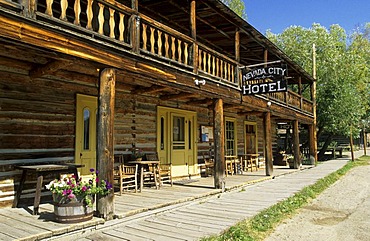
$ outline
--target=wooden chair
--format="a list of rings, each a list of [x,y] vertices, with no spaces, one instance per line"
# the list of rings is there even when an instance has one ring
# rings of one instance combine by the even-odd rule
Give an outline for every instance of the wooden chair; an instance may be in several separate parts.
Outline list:
[[[150,164],[146,165],[143,169],[143,173],[140,175],[142,175],[143,183],[142,185],[144,185],[144,183],[154,184],[157,190],[158,189],[160,185],[158,176],[159,174],[159,170],[158,172],[159,166],[159,162],[157,154],[146,154],[146,161],[158,161],[158,164]]]
[[[117,183],[119,186],[121,196],[124,190],[128,190],[132,188],[137,192],[138,180],[137,182],[138,172],[138,165],[124,165],[123,160],[123,156],[118,156],[117,158],[117,162],[115,162],[115,166],[114,179]]]
[[[212,176],[214,172],[214,160],[211,156],[207,157],[204,154],[203,157],[204,163],[201,167],[205,169],[202,171],[206,177],[208,176]]]
[[[168,183],[172,185],[170,186],[173,186],[172,173],[172,163],[167,164],[161,163],[159,163],[158,169],[157,172],[157,176],[158,184],[161,185],[164,183]],[[157,153],[153,153],[155,154],[148,154],[147,156],[147,160],[158,161],[160,162],[159,158]]]
[[[225,156],[225,173],[227,177],[229,175],[227,174],[233,175],[234,173],[234,159],[237,157],[233,156]]]
[[[172,173],[172,165],[171,163],[169,164],[160,164],[159,167],[159,174],[158,176],[160,185],[161,185],[166,182],[167,183],[168,183],[172,186],[173,186]]]

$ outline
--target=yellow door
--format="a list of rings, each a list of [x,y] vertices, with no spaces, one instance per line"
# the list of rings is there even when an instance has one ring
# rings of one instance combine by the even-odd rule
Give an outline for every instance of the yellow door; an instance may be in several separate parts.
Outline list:
[[[175,177],[182,177],[197,174],[198,170],[195,163],[196,149],[195,137],[196,113],[187,111],[163,107],[158,107],[158,136],[157,147],[161,162],[172,163],[172,175]]]
[[[186,135],[187,134],[186,127],[186,116],[175,113],[171,113],[171,151],[173,174],[175,176],[182,176],[189,175],[188,170],[188,164],[186,158],[186,147],[187,147],[186,143],[188,139]]]
[[[81,175],[86,175],[90,174],[90,168],[96,168],[96,135],[97,97],[77,94],[76,121],[76,128],[75,159],[76,163],[85,165],[85,167],[81,168]]]

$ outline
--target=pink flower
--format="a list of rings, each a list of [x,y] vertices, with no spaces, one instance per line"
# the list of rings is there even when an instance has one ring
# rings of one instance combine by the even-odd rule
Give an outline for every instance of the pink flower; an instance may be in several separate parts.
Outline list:
[[[87,189],[87,187],[85,186],[84,187],[83,185],[82,190],[84,193]]]
[[[75,198],[75,195],[72,193],[71,192],[68,196],[69,199],[71,199]]]

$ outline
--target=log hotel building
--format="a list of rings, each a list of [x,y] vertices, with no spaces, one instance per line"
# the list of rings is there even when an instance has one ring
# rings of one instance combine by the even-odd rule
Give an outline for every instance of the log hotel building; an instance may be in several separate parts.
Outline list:
[[[215,164],[214,186],[220,189],[225,171],[225,156],[249,153],[258,153],[261,159],[265,160],[266,175],[273,175],[273,156],[278,149],[278,123],[292,126],[292,143],[296,168],[300,165],[299,144],[308,143],[311,155],[315,156],[315,114],[314,104],[315,82],[313,78],[259,32],[218,0],[0,0],[0,207],[11,206],[21,177],[21,172],[16,165],[33,165],[47,163],[74,163],[86,165],[79,171],[86,175],[90,167],[98,166],[101,175],[111,180],[114,157],[117,153],[129,155],[132,148],[138,148],[147,153],[158,153],[161,163],[172,163],[172,173],[175,178],[200,177],[199,165],[205,157],[212,156]],[[29,190],[30,197],[35,187],[35,178],[25,182],[25,193]],[[310,94],[303,96],[304,91]]]

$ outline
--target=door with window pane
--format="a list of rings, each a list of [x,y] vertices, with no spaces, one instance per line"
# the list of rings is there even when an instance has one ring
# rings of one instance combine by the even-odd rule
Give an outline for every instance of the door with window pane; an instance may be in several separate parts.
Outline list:
[[[188,138],[187,133],[187,120],[186,115],[182,115],[175,113],[171,113],[171,152],[173,168],[173,172],[175,176],[179,176],[188,175],[188,163],[186,159]]]
[[[255,124],[246,123],[245,126],[245,153],[247,154],[251,154],[258,153],[257,147],[258,149],[257,142],[257,125]]]
[[[76,120],[75,159],[76,163],[85,165],[85,167],[81,168],[81,175],[86,175],[90,174],[90,168],[96,168],[96,131],[97,99],[96,97],[77,94],[77,98],[76,115]]]
[[[172,175],[176,177],[182,177],[192,175],[196,175],[198,171],[196,160],[196,140],[195,136],[196,130],[195,131],[196,121],[196,113],[188,111],[164,107],[158,107],[158,113],[157,118],[158,122],[157,127],[157,141],[158,145],[157,149],[161,163],[172,163]]]

